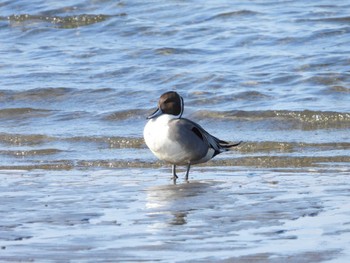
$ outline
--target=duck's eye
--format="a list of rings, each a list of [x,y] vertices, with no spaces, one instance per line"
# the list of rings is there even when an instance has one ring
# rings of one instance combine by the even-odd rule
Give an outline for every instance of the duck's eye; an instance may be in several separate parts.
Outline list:
[[[174,101],[172,99],[168,98],[163,102],[166,103],[172,103]]]

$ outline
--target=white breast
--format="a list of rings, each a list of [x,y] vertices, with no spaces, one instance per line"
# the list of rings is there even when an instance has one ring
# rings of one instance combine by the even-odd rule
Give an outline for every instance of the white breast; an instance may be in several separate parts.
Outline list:
[[[184,158],[186,154],[179,144],[175,141],[169,140],[169,128],[168,124],[172,119],[177,118],[172,115],[164,114],[156,118],[149,120],[144,129],[144,135],[145,143],[154,154],[156,156],[160,159],[174,164],[180,164],[184,163]]]

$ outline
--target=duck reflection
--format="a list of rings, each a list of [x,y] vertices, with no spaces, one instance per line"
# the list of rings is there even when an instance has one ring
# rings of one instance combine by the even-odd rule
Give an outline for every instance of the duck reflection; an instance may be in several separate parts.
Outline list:
[[[147,190],[147,201],[146,206],[148,210],[148,216],[155,221],[151,228],[160,228],[168,226],[181,225],[187,224],[188,216],[190,212],[201,208],[204,204],[203,200],[205,200],[204,196],[208,193],[208,189],[212,186],[213,182],[208,182],[192,181],[188,183],[173,185],[167,185],[151,187]]]
[[[173,214],[172,212],[173,218],[169,223],[171,225],[182,225],[187,224],[187,216],[188,212],[174,212]]]

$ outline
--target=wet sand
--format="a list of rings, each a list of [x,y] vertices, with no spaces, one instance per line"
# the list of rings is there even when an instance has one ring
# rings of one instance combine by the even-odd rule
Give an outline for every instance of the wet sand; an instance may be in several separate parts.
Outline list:
[[[9,262],[179,262],[348,262],[350,258],[350,215],[349,211],[350,195],[349,171],[346,166],[333,164],[330,168],[260,169],[233,167],[194,167],[188,184],[180,177],[178,185],[173,185],[170,179],[170,171],[167,167],[151,168],[53,171],[35,170],[1,170],[0,209],[0,262]]]

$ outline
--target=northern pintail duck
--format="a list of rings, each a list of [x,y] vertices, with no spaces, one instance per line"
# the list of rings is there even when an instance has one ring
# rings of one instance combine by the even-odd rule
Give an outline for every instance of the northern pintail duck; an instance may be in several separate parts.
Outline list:
[[[199,125],[192,121],[182,117],[184,109],[184,103],[183,98],[176,92],[170,91],[161,95],[158,103],[158,107],[155,112],[148,117],[149,120],[144,129],[144,136],[145,142],[154,155],[161,160],[172,164],[173,181],[175,185],[177,177],[176,172],[176,165],[186,165],[187,169],[185,178],[187,182],[191,164],[197,164],[206,162],[221,153],[229,150],[229,148],[239,145],[242,142],[236,143],[230,143],[219,139],[213,136],[206,131]]]

